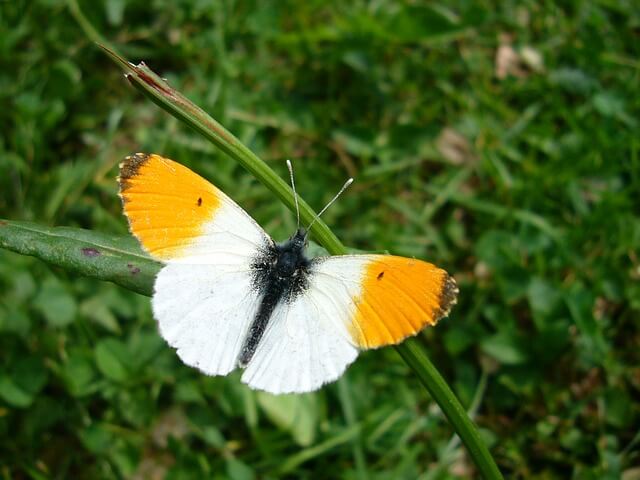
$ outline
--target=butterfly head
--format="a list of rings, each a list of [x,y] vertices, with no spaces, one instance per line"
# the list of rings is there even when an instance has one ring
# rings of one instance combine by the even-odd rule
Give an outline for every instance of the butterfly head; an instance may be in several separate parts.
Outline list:
[[[294,235],[289,239],[290,243],[297,248],[303,250],[308,244],[308,233],[306,229],[302,228],[298,228]]]
[[[304,250],[307,244],[307,237],[305,229],[299,228],[293,236],[288,240],[277,245],[275,250],[276,254],[274,258],[274,271],[278,277],[283,278],[294,276],[307,266],[309,261],[305,255]]]

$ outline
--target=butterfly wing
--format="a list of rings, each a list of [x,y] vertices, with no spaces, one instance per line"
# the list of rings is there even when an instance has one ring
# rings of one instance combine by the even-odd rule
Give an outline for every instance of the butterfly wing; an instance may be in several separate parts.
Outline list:
[[[242,267],[227,265],[189,265],[183,263],[165,265],[156,278],[152,303],[153,314],[157,321],[162,336],[176,351],[183,362],[198,369],[209,375],[225,375],[236,368],[243,341],[258,308],[260,299],[258,295],[252,288],[250,271]]]
[[[183,165],[155,154],[143,154],[139,153],[126,158],[120,167],[120,194],[131,231],[139,240],[145,250],[153,257],[166,263],[215,264],[228,262],[231,256],[241,257],[239,263],[273,241],[247,213],[215,186]]]
[[[151,256],[166,263],[155,280],[152,308],[162,335],[186,364],[196,367],[209,375],[225,375],[235,368],[244,337],[259,305],[259,295],[253,287],[252,260],[273,243],[266,233],[236,204],[217,188],[184,166],[158,155],[136,154],[126,159],[120,170],[120,193],[131,230]]]
[[[397,343],[447,315],[456,298],[457,288],[454,280],[442,269],[418,260],[387,255],[348,255],[314,259],[307,289],[295,298],[281,303],[275,309],[263,338],[242,377],[242,381],[255,388],[275,393],[305,392],[314,390],[338,378],[356,357],[359,350]]]
[[[427,326],[433,326],[442,318],[448,315],[457,298],[458,288],[454,279],[445,271],[430,263],[415,259],[390,255],[347,255],[317,259],[315,268],[318,288],[329,292],[329,286],[335,290],[341,287],[347,291],[351,301],[348,314],[342,318],[353,341],[361,350],[399,343],[406,338],[416,334]]]
[[[345,307],[338,298],[326,298],[311,285],[308,290],[291,301],[283,300],[274,310],[264,334],[242,376],[242,381],[253,388],[277,394],[310,392],[319,388],[324,384],[336,380],[355,359],[358,353],[357,349],[350,340],[347,329],[337,321],[343,316]]]

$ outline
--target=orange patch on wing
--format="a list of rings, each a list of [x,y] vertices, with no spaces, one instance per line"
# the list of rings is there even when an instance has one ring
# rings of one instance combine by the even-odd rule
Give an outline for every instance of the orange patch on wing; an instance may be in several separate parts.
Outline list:
[[[455,303],[458,290],[454,279],[443,270],[431,264],[419,260],[395,256],[380,255],[366,265],[362,281],[362,292],[360,298],[356,299],[356,312],[350,327],[350,333],[360,348],[372,348],[398,343],[410,335],[414,335],[428,325],[435,325],[439,319],[448,315],[450,309]]]
[[[181,164],[154,154],[145,154],[139,153],[126,158],[120,167],[120,195],[123,201],[124,211],[129,221],[131,231],[138,238],[145,250],[157,259],[166,260],[179,257],[184,248],[189,246],[202,232],[204,224],[212,219],[221,202],[216,188],[207,181]]]

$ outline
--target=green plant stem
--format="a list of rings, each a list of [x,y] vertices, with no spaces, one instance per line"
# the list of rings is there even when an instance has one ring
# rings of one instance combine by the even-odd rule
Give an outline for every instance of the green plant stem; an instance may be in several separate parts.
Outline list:
[[[130,83],[162,108],[194,129],[243,166],[268,188],[285,204],[293,211],[295,207],[293,192],[289,186],[260,159],[228,131],[205,112],[175,90],[143,63],[134,66],[114,51],[101,45],[106,54],[125,71],[126,77]],[[487,448],[480,438],[476,428],[442,377],[428,359],[420,343],[413,338],[396,347],[403,359],[418,375],[421,381],[445,414],[464,443],[483,477],[487,479],[498,479],[503,478]],[[324,222],[320,220],[313,225],[312,232],[317,240],[333,255],[346,254],[346,249]],[[300,200],[300,214],[303,221],[309,223],[316,214],[304,201]]]

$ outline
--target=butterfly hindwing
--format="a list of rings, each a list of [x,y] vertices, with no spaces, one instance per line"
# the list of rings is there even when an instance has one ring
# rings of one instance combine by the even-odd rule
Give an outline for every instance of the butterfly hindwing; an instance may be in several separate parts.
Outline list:
[[[348,255],[314,259],[309,274],[308,288],[290,302],[282,302],[275,310],[263,337],[241,380],[252,387],[275,393],[297,393],[311,391],[338,378],[355,359],[359,350],[395,344],[416,333],[447,315],[457,293],[455,282],[445,271],[425,262],[413,259],[388,255]]]
[[[245,336],[258,309],[260,298],[258,293],[252,287],[251,271],[243,265],[199,265],[169,264],[162,269],[156,279],[152,304],[153,314],[157,321],[162,336],[177,352],[182,361],[209,375],[225,375],[235,369]]]
[[[280,302],[273,312],[266,330],[257,348],[242,377],[242,381],[251,387],[277,394],[310,392],[319,388],[324,384],[336,380],[357,357],[358,351],[349,338],[348,332],[344,326],[333,322],[343,316],[344,306],[329,302],[311,287],[306,291],[292,300]]]

